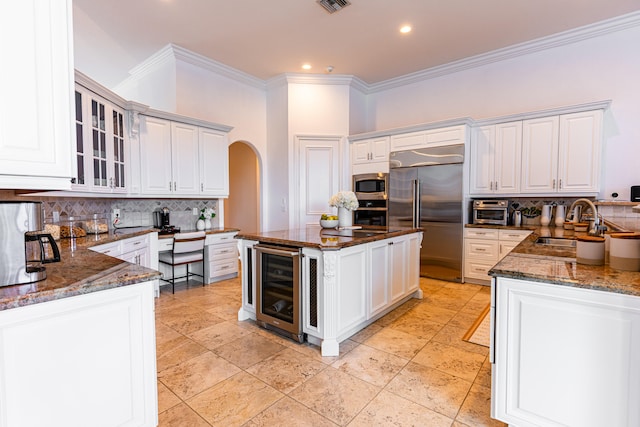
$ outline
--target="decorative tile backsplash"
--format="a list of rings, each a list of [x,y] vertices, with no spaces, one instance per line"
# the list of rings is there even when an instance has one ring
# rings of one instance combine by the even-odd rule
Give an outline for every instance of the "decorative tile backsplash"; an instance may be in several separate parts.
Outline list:
[[[111,213],[113,209],[120,209],[120,220],[119,227],[132,226],[153,226],[153,211],[166,207],[169,208],[171,224],[185,230],[195,229],[195,224],[200,214],[200,210],[210,206],[217,214],[218,210],[218,199],[128,199],[106,198],[56,197],[30,196],[16,196],[12,190],[0,190],[0,200],[43,201],[45,220],[52,221],[54,212],[58,212],[61,218],[72,216],[77,217],[89,216],[96,214],[108,216],[110,227],[113,220]],[[212,222],[214,228],[220,227],[217,215]],[[197,215],[193,215],[193,208],[197,208]]]

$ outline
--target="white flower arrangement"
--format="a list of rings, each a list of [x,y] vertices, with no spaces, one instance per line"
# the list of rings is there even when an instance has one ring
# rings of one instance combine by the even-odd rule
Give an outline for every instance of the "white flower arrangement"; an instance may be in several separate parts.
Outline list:
[[[351,211],[356,210],[359,206],[357,198],[354,192],[350,191],[340,191],[331,197],[329,201],[329,205],[333,207],[344,208]]]
[[[200,210],[201,214],[199,218],[200,219],[204,220],[207,219],[213,219],[216,215],[216,214],[213,208],[207,207]]]

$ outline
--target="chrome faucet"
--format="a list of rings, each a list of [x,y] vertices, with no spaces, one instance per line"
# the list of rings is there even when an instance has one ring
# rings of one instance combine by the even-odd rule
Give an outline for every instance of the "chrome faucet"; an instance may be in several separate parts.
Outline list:
[[[590,208],[592,213],[593,221],[588,233],[592,235],[602,236],[607,229],[607,227],[602,224],[603,217],[599,214],[596,207],[590,199],[580,198],[573,202],[568,212],[573,212],[576,205],[580,204],[585,205]],[[580,221],[580,218],[577,219]]]

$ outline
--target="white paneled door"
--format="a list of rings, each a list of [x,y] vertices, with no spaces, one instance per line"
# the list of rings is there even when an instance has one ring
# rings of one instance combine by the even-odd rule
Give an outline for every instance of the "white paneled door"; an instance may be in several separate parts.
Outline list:
[[[341,137],[297,137],[296,141],[298,157],[297,161],[296,182],[292,184],[292,189],[297,188],[297,201],[290,205],[298,211],[292,213],[298,223],[293,225],[303,227],[307,225],[317,225],[321,214],[335,212],[335,208],[331,208],[328,204],[330,197],[338,191],[350,189],[339,189],[340,177],[340,153]]]

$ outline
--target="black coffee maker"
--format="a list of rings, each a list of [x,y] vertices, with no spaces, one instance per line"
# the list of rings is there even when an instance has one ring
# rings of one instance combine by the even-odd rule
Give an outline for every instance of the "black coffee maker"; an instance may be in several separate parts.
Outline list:
[[[162,229],[170,226],[170,219],[169,208],[165,207],[159,210],[154,211],[154,227]]]
[[[154,216],[154,227],[161,230],[158,234],[174,234],[180,232],[180,228],[170,225],[170,219],[169,208],[165,207],[153,212]]]

